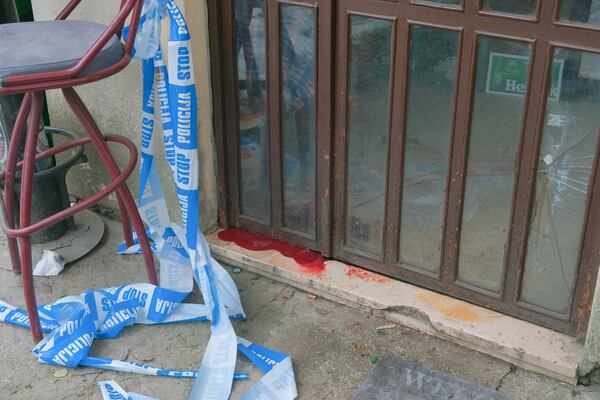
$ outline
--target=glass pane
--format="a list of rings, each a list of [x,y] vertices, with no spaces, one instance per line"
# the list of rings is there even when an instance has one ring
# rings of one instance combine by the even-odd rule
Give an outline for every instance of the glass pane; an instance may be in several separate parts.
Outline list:
[[[458,33],[454,31],[413,25],[411,36],[410,72],[408,94],[401,227],[399,262],[432,272],[439,271],[445,199],[445,191],[448,169],[449,148],[452,131],[457,63]]]
[[[481,37],[479,43],[476,88],[471,126],[465,194],[463,208],[458,275],[458,280],[497,293],[501,292],[505,246],[507,241],[515,175],[514,166],[522,128],[525,94],[527,85],[531,48],[526,44],[500,39]]]
[[[537,0],[484,0],[483,3],[482,9],[488,11],[504,13],[516,14],[523,15],[531,15],[535,12],[537,4]]]
[[[236,45],[238,81],[239,132],[240,158],[240,213],[247,216],[269,223],[270,216],[269,162],[266,106],[267,102],[266,81],[265,24],[264,0],[237,0],[235,3]]]
[[[390,109],[392,21],[352,15],[350,21],[351,33],[348,100],[348,138],[346,242],[346,246],[379,256],[382,252],[383,233],[385,209],[387,162]]]
[[[289,5],[281,5],[282,28],[281,35],[281,62],[283,85],[282,108],[283,174],[284,189],[283,222],[286,227],[314,237],[316,229],[315,182],[316,124],[316,105],[315,92],[316,70],[316,21],[314,8]]]
[[[432,3],[448,5],[454,5],[458,6],[461,5],[461,0],[420,0],[420,2],[425,3]]]
[[[584,23],[594,25],[600,25],[600,0],[562,0],[560,10],[560,20]]]
[[[552,79],[559,82],[560,91],[550,93],[548,101],[535,185],[535,200],[529,234],[521,295],[521,300],[557,313],[566,314],[570,306],[570,295],[576,269],[584,222],[584,217],[600,124],[600,68],[600,56],[583,52],[558,49],[554,53],[555,63],[564,66],[564,71],[553,74]]]

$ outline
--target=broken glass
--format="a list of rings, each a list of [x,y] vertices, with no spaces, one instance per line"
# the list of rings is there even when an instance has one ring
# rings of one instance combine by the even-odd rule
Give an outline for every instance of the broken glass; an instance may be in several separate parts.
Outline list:
[[[586,62],[599,62],[599,55],[561,49],[556,49],[554,58],[564,64],[564,70],[561,74],[561,85],[557,100],[551,93],[548,102],[535,183],[535,198],[530,226],[520,301],[560,314],[568,314],[572,289],[577,269],[579,253],[584,226],[586,205],[594,163],[600,120],[597,110],[600,104],[600,74],[586,72]]]

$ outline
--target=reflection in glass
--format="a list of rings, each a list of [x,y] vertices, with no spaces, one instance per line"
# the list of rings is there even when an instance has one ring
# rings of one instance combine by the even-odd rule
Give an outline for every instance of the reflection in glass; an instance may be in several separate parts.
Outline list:
[[[587,64],[600,65],[600,56],[583,52],[555,49],[554,59],[564,65],[564,72],[560,77],[562,90],[557,98],[550,93],[548,101],[535,185],[535,199],[527,246],[527,253],[520,300],[560,314],[567,314],[570,306],[570,297],[578,262],[578,257],[584,223],[585,210],[600,125],[600,68],[590,69]]]
[[[535,12],[537,4],[537,0],[483,0],[482,9],[486,11],[515,14],[524,15],[531,15]]]
[[[457,63],[458,32],[421,26],[413,26],[411,33],[410,69],[408,94],[402,208],[401,220],[399,262],[431,272],[438,272],[440,263],[442,234],[450,139],[452,132]]]
[[[513,189],[515,178],[514,166],[523,122],[525,93],[527,86],[531,47],[522,43],[500,39],[481,37],[479,43],[477,74],[468,156],[468,161],[459,254],[458,280],[477,287],[497,293],[501,292],[505,249],[510,224]]]
[[[351,33],[350,38],[348,108],[347,204],[346,227],[346,246],[378,256],[382,255],[382,249],[385,209],[388,142],[390,114],[390,101],[392,42],[392,21],[353,15],[350,20]]]
[[[284,189],[283,222],[286,227],[306,234],[314,238],[316,229],[315,181],[316,127],[316,109],[315,92],[316,70],[316,21],[314,8],[291,5],[281,5],[282,29],[281,35],[282,100],[282,139],[284,152],[283,157],[283,177]]]
[[[240,168],[239,172],[240,188],[240,214],[254,218],[268,224],[270,220],[270,207],[268,139],[266,107],[267,100],[266,85],[265,23],[264,0],[237,0],[235,4],[236,44],[238,80],[239,135],[239,146]]]
[[[562,0],[560,10],[560,20],[584,23],[594,25],[600,25],[600,0]]]

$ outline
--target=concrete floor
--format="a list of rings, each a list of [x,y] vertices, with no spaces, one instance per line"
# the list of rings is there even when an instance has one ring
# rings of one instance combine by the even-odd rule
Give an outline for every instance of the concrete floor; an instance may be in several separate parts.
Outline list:
[[[445,341],[399,327],[378,333],[377,327],[390,324],[364,311],[360,311],[319,298],[311,299],[308,294],[244,271],[233,276],[239,288],[248,318],[244,321],[234,321],[235,329],[239,335],[271,348],[290,354],[293,360],[300,399],[349,399],[365,378],[372,366],[370,356],[384,357],[394,355],[415,361],[427,367],[449,373],[478,384],[496,389],[517,399],[582,400],[600,399],[600,382],[587,386],[570,387],[547,378],[515,368],[507,363]],[[193,381],[141,376],[82,368],[70,371],[66,377],[57,378],[52,375],[59,368],[37,364],[30,354],[32,342],[26,330],[4,324],[0,329],[0,365],[3,373],[0,379],[0,399],[100,399],[97,381],[114,379],[127,390],[152,396],[158,399],[186,399]],[[137,361],[173,369],[194,369],[198,367],[209,336],[209,323],[188,323],[153,327],[139,326],[127,328],[119,338],[112,340],[96,340],[92,355]],[[106,219],[107,232],[100,247],[87,257],[67,267],[58,278],[35,278],[39,302],[50,302],[65,294],[76,294],[89,289],[143,281],[144,273],[139,256],[117,257],[114,252],[120,237],[119,224]],[[22,306],[20,278],[0,268],[0,297],[12,304]],[[253,379],[261,378],[260,372],[241,358],[237,370],[250,372]],[[238,398],[252,381],[234,385],[233,399]],[[189,301],[200,301],[198,294],[194,292]],[[0,260],[3,268],[9,260]]]

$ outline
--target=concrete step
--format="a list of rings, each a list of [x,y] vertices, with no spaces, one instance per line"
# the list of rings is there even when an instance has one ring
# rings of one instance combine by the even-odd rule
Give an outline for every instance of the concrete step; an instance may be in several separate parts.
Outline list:
[[[521,368],[542,374],[572,385],[577,385],[577,370],[583,356],[584,346],[573,337],[466,302],[333,260],[327,261],[322,269],[306,268],[275,250],[253,251],[245,249],[231,242],[220,240],[216,232],[207,237],[214,258],[227,263],[352,307],[367,309],[391,322],[400,324],[434,336],[440,337],[511,363]]]

